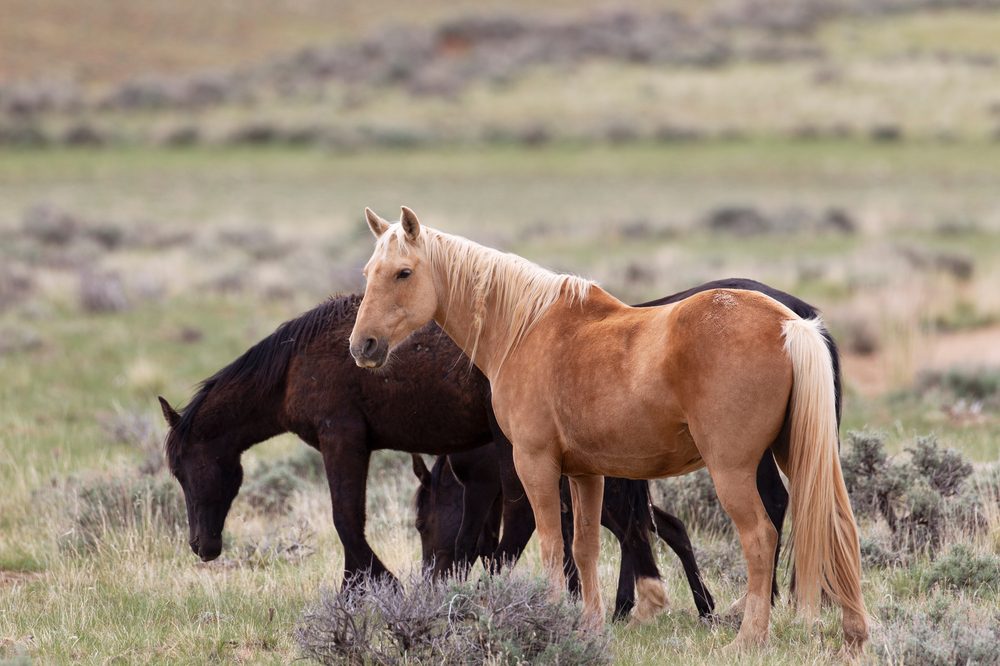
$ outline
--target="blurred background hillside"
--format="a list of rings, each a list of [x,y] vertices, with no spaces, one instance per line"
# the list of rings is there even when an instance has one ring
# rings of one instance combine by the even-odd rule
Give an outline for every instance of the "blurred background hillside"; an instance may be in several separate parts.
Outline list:
[[[304,578],[297,562],[193,570],[182,539],[142,539],[131,532],[102,553],[101,592],[93,592],[92,560],[64,554],[77,475],[135,468],[137,460],[156,459],[163,431],[155,395],[183,404],[193,386],[285,321],[333,293],[362,289],[360,270],[372,247],[362,212],[369,205],[389,219],[407,204],[432,226],[524,255],[545,266],[592,277],[627,302],[651,299],[722,277],[753,277],[797,295],[821,308],[845,356],[845,429],[880,429],[891,454],[931,432],[985,470],[1000,454],[1000,0],[643,0],[621,3],[437,0],[239,0],[1,0],[0,5],[0,488],[0,659],[22,651],[68,661],[118,648],[126,660],[144,660],[151,644],[164,659],[203,659],[206,650],[225,659],[294,658],[289,628],[316,585],[340,573],[317,561]],[[415,559],[406,469],[373,485],[372,529],[396,567]],[[279,525],[237,502],[236,543],[296,538],[299,517],[318,532],[324,554],[337,548],[323,487],[316,486]],[[246,455],[250,480],[258,463],[300,450],[287,435]],[[197,615],[210,602],[254,615],[245,625]],[[122,634],[123,618],[143,617],[162,634]],[[258,606],[260,588],[292,591],[267,614]],[[79,602],[61,616],[47,611],[53,589]],[[41,497],[54,507],[44,520],[36,512]],[[640,639],[634,653],[657,660]],[[788,664],[815,658],[794,653]]]

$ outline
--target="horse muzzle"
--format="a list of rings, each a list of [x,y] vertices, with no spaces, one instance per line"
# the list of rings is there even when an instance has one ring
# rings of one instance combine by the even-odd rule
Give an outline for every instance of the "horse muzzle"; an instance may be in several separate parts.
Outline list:
[[[378,339],[372,337],[368,337],[357,344],[352,344],[350,350],[352,356],[359,367],[371,369],[375,369],[384,365],[388,357],[388,343],[384,338]]]
[[[198,536],[192,539],[189,543],[193,552],[200,557],[202,561],[207,562],[217,559],[221,553],[222,547],[222,541],[221,537],[214,537],[206,538]]]

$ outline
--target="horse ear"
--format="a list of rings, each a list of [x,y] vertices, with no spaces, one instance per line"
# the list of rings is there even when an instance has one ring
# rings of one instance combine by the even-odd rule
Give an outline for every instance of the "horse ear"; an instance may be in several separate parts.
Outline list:
[[[157,396],[165,419],[169,427],[174,428],[181,418],[177,411],[161,396]]]
[[[406,206],[401,206],[401,223],[407,238],[411,241],[415,241],[419,235],[420,231],[420,223],[414,211]]]
[[[416,476],[422,485],[427,485],[430,483],[431,475],[421,455],[417,454],[411,454],[413,471]]]
[[[365,214],[367,222],[375,238],[378,239],[389,228],[389,223],[380,217],[370,208],[366,207],[365,210]]]

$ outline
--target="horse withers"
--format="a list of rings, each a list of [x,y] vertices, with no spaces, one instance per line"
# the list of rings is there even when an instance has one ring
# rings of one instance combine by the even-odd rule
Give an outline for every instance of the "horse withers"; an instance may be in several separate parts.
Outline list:
[[[790,480],[797,607],[809,617],[817,612],[822,591],[842,607],[845,643],[858,650],[868,638],[867,613],[862,595],[858,533],[840,465],[833,363],[818,319],[803,319],[775,300],[756,292],[724,289],[703,292],[678,303],[650,308],[630,308],[590,281],[547,271],[527,261],[421,225],[413,211],[404,208],[399,222],[391,224],[366,210],[367,223],[378,240],[365,270],[366,290],[349,343],[358,366],[374,369],[383,366],[389,353],[430,320],[436,321],[490,380],[495,418],[513,443],[514,461],[532,507],[540,539],[542,559],[555,594],[563,588],[559,479],[569,475],[575,526],[573,553],[580,575],[585,614],[596,627],[604,618],[597,568],[604,475],[641,479],[683,474],[707,466],[722,505],[735,524],[749,569],[745,611],[733,648],[765,643],[769,632],[773,561],[778,537],[756,490],[756,468],[769,449]],[[790,432],[787,447],[772,447],[780,431]]]

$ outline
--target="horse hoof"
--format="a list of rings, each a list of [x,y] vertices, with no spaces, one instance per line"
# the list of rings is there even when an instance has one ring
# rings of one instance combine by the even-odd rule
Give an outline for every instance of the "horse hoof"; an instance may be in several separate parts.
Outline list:
[[[745,592],[742,596],[732,603],[730,607],[725,611],[724,615],[731,617],[742,617],[745,611],[746,603],[746,595]]]
[[[661,580],[657,578],[643,577],[636,580],[637,596],[637,602],[628,626],[633,627],[651,622],[660,614],[666,610],[668,606],[666,591]]]
[[[730,643],[722,648],[722,654],[728,656],[732,656],[740,654],[747,651],[756,649],[765,645],[767,641],[767,633],[758,635],[751,636],[740,634]]]

